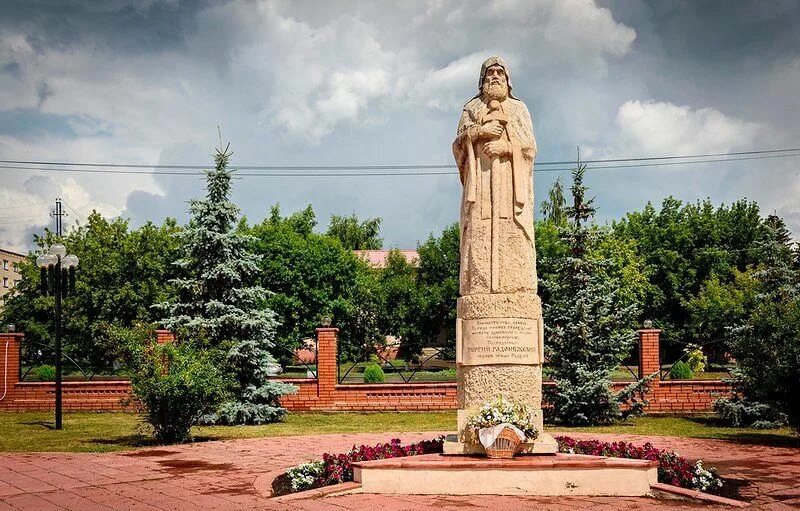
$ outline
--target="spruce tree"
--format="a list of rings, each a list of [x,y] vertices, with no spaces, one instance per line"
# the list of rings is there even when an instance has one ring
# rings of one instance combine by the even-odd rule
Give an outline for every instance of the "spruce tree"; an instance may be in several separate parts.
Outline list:
[[[275,314],[266,307],[267,291],[256,284],[260,256],[251,251],[253,238],[236,230],[241,211],[230,199],[233,171],[227,168],[231,154],[228,145],[215,151],[215,169],[206,171],[206,198],[191,200],[189,209],[191,218],[187,227],[181,232],[182,256],[176,262],[181,277],[171,280],[177,290],[177,301],[159,305],[166,314],[163,324],[166,328],[185,333],[191,339],[201,339],[209,348],[225,350],[227,363],[235,381],[234,399],[223,404],[214,416],[207,417],[206,421],[230,424],[260,424],[282,419],[287,411],[279,404],[279,396],[296,391],[296,387],[267,379],[269,368],[275,361],[270,354],[276,325]]]
[[[715,403],[715,409],[724,418],[738,426],[763,427],[778,427],[787,421],[796,431],[800,432],[800,401],[797,397],[797,390],[800,385],[800,275],[792,266],[786,232],[781,223],[764,222],[768,232],[758,248],[763,251],[763,262],[753,273],[757,283],[757,293],[747,316],[741,324],[731,327],[730,349],[738,364],[732,372],[735,396],[719,398]]]
[[[629,408],[626,414],[640,411],[645,402],[634,400],[637,393],[646,385],[646,381],[641,381],[618,393],[611,391],[611,375],[630,351],[634,341],[633,324],[638,311],[635,305],[624,305],[618,294],[620,282],[603,270],[611,261],[587,256],[589,249],[604,234],[590,224],[596,210],[592,199],[586,198],[587,188],[583,183],[586,166],[580,164],[573,170],[572,205],[566,208],[567,224],[561,228],[561,237],[569,248],[568,253],[552,263],[555,270],[550,277],[542,281],[543,290],[550,299],[543,305],[550,375],[556,383],[549,393],[548,400],[553,406],[553,418],[555,422],[564,424],[587,425],[607,423],[623,416],[620,403],[627,400]]]

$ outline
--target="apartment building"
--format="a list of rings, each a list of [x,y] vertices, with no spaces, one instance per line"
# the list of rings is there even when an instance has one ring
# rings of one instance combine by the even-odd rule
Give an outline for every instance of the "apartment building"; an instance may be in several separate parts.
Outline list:
[[[7,250],[0,248],[0,299],[12,290],[22,277],[17,268],[18,263],[25,259],[26,255]],[[2,302],[0,302],[0,307],[2,306]]]

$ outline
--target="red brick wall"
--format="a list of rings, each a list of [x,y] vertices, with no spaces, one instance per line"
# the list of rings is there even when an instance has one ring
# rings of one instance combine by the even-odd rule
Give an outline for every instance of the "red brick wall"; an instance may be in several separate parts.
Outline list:
[[[321,328],[317,330],[318,347],[317,362],[318,379],[291,379],[281,380],[297,385],[299,393],[283,397],[282,402],[291,411],[408,411],[453,410],[457,408],[456,383],[360,384],[340,385],[337,381],[337,328]],[[5,395],[0,402],[0,411],[51,410],[54,405],[54,384],[50,382],[19,382],[19,344],[24,334],[0,333],[0,397],[5,387]],[[650,401],[647,411],[651,413],[690,413],[710,410],[716,394],[730,394],[730,386],[720,381],[708,380],[673,380],[661,381],[656,377],[646,398]],[[131,395],[129,381],[89,381],[85,382],[63,382],[64,410],[107,411],[124,409],[123,401]],[[648,329],[639,331],[640,375],[646,376],[658,371],[660,330]],[[175,337],[167,331],[157,331],[157,342],[169,342]],[[613,389],[619,390],[625,387],[626,383],[616,382]]]
[[[20,354],[19,345],[23,338],[22,333],[0,333],[0,406],[1,411],[22,411],[53,410],[54,404],[55,386],[53,382],[19,382]],[[62,387],[63,407],[64,411],[111,411],[124,409],[122,401],[130,396],[130,383],[126,381],[82,381],[80,382],[64,382]]]
[[[457,409],[456,383],[424,383],[365,385],[356,384],[344,385],[337,384],[337,328],[321,328],[317,330],[318,342],[318,371],[319,381],[312,379],[290,379],[284,380],[298,386],[298,394],[282,397],[282,404],[292,411],[392,411],[453,410]],[[709,411],[717,394],[730,394],[730,386],[718,380],[684,380],[662,381],[657,376],[650,386],[651,390],[647,395],[649,413],[688,413]],[[660,370],[660,329],[644,329],[639,331],[639,373],[641,377],[648,376]],[[628,383],[620,382],[612,384],[615,391],[622,390]],[[553,382],[544,382],[546,387]]]

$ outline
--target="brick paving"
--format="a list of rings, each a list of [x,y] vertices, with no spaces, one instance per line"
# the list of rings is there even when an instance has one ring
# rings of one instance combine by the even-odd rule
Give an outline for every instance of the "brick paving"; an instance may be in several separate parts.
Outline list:
[[[359,494],[326,496],[312,499],[280,500],[265,498],[257,489],[287,467],[319,457],[324,452],[342,452],[355,443],[375,444],[396,436],[407,442],[433,437],[432,433],[329,435],[224,441],[145,449],[113,454],[76,454],[56,453],[8,454],[0,456],[0,510],[195,510],[330,510],[337,511],[372,509],[381,511],[424,510],[513,510],[530,509],[557,510],[578,509],[609,510],[734,509],[673,499],[590,497],[556,498],[552,497],[454,496],[390,496]],[[752,502],[750,509],[788,510],[800,508],[800,449],[731,443],[726,441],[594,434],[583,434],[576,437],[651,442],[658,447],[673,449],[690,458],[703,458],[708,466],[717,466],[724,477],[748,483],[740,489],[743,498]]]

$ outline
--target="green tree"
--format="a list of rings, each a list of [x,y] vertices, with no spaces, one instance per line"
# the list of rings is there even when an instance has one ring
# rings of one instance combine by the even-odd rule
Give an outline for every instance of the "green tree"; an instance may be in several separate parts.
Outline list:
[[[422,347],[431,345],[440,347],[443,358],[455,358],[455,337],[456,303],[459,293],[460,241],[460,225],[456,223],[446,227],[438,238],[431,236],[418,247],[419,263],[417,283],[417,313],[415,317],[415,332],[417,336],[414,350],[409,346],[408,350],[416,355],[420,355]]]
[[[366,285],[368,268],[352,251],[344,248],[336,238],[314,232],[316,221],[314,211],[310,206],[287,217],[282,216],[278,205],[271,209],[270,216],[262,222],[245,230],[254,238],[253,249],[260,256],[258,276],[259,285],[271,291],[267,299],[268,305],[281,321],[276,327],[275,341],[280,350],[275,353],[284,364],[291,362],[292,354],[302,339],[312,337],[323,316],[329,315],[340,330],[340,338],[343,344],[355,341],[354,336],[367,335],[357,329],[350,329],[353,322],[350,316],[357,313],[353,303],[359,295],[358,285]]]
[[[232,170],[227,169],[231,154],[227,147],[218,149],[215,156],[215,168],[206,172],[206,198],[190,200],[190,223],[181,233],[182,256],[175,262],[182,274],[172,281],[177,289],[177,299],[160,305],[166,313],[163,323],[168,328],[186,333],[191,338],[202,338],[211,349],[225,349],[227,363],[235,381],[234,400],[222,405],[210,421],[238,424],[266,423],[282,419],[286,412],[279,402],[280,396],[297,390],[293,386],[267,379],[274,360],[270,354],[276,326],[275,315],[266,305],[267,291],[256,282],[260,257],[252,252],[253,237],[236,229],[240,209],[230,201]]]
[[[744,322],[732,330],[730,348],[737,361],[737,366],[733,373],[734,388],[743,399],[734,405],[746,410],[751,420],[761,420],[765,418],[750,412],[758,410],[768,412],[768,420],[779,414],[784,415],[795,430],[800,432],[800,401],[797,397],[797,390],[800,386],[800,279],[797,272],[785,258],[786,242],[779,229],[770,229],[768,239],[760,245],[765,260],[753,274],[758,284],[754,305],[750,307]],[[726,409],[717,402],[717,409]],[[720,400],[729,403],[737,400]]]
[[[170,297],[173,289],[164,283],[175,275],[171,263],[177,255],[179,228],[174,220],[168,219],[160,227],[150,222],[136,229],[130,229],[128,221],[120,218],[108,219],[93,211],[85,223],[72,228],[61,241],[48,229],[43,236],[34,236],[40,252],[59,240],[80,259],[74,294],[63,301],[63,346],[67,371],[79,369],[90,379],[96,374],[113,372],[112,365],[117,351],[111,334],[113,329],[129,327],[138,321],[153,322],[158,318],[151,306]],[[2,321],[16,324],[26,335],[25,347],[30,355],[35,355],[34,363],[53,364],[53,297],[42,297],[39,290],[39,271],[35,264],[36,253],[32,253],[19,267],[22,277],[14,292],[6,296]]]
[[[597,271],[604,272],[608,278],[615,280],[618,286],[617,296],[621,306],[633,305],[638,311],[648,295],[653,292],[653,287],[649,280],[648,269],[644,260],[637,250],[637,243],[633,240],[617,237],[607,227],[597,227],[594,238],[595,242],[589,245],[587,252],[587,258],[597,260]]]
[[[567,424],[599,424],[609,422],[623,416],[619,405],[633,396],[633,390],[642,386],[642,381],[619,393],[611,391],[611,375],[621,362],[629,353],[634,340],[633,324],[637,312],[635,303],[624,303],[624,297],[620,296],[620,279],[607,269],[612,262],[600,257],[600,253],[589,256],[590,249],[597,244],[602,232],[592,227],[590,223],[595,213],[594,200],[587,197],[587,188],[583,183],[586,166],[581,164],[573,171],[572,204],[566,211],[569,221],[561,233],[570,252],[557,262],[553,274],[541,282],[550,300],[544,304],[544,318],[547,342],[545,346],[547,351],[550,375],[555,382],[553,390],[547,393],[549,401],[553,406],[553,418],[555,422]],[[640,411],[642,403],[632,402],[631,413]]]
[[[548,198],[541,202],[541,211],[544,221],[560,226],[564,225],[567,221],[566,207],[567,207],[561,176],[559,176],[548,191]]]
[[[332,215],[330,221],[327,234],[339,240],[344,248],[351,250],[376,250],[382,248],[383,241],[380,235],[381,218],[374,218],[361,221],[353,214],[349,216]]]
[[[402,339],[400,353],[401,358],[413,358],[419,353],[411,348],[413,339],[419,338],[416,331],[417,301],[417,268],[409,262],[399,250],[395,249],[389,252],[385,267],[378,272],[378,283],[380,291],[380,311],[378,323],[381,332],[385,335],[392,335]]]
[[[645,271],[651,284],[644,302],[643,312],[663,329],[667,358],[678,358],[685,343],[697,341],[693,337],[693,320],[687,304],[698,295],[706,281],[714,276],[725,285],[734,278],[734,270],[742,272],[762,262],[762,256],[757,247],[766,237],[766,228],[756,203],[740,200],[728,206],[722,205],[716,207],[708,200],[685,204],[669,196],[662,203],[659,211],[650,203],[641,211],[629,213],[621,220],[613,224],[613,232],[617,237],[634,241],[636,250],[645,263]]]
[[[732,281],[726,283],[721,281],[717,276],[713,275],[703,283],[699,293],[687,301],[686,306],[690,316],[690,330],[692,338],[697,340],[700,345],[704,346],[704,351],[709,352],[726,351],[730,340],[730,327],[742,323],[755,302],[758,283],[754,276],[754,270],[749,270],[742,272],[734,268]]]

